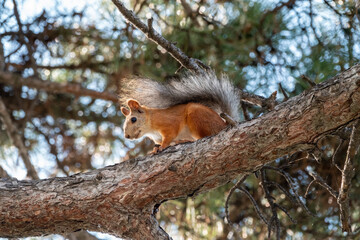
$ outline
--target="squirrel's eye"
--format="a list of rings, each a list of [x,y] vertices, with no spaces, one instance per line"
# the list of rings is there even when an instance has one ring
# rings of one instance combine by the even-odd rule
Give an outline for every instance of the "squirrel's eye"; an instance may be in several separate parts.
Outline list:
[[[132,123],[134,123],[138,120],[137,119],[136,117],[132,117],[131,120]]]

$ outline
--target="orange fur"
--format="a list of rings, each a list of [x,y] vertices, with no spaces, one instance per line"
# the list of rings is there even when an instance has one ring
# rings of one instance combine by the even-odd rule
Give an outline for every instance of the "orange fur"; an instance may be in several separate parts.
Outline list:
[[[154,134],[161,134],[161,141],[156,137],[152,137],[156,144],[160,144],[160,148],[153,149],[155,152],[160,151],[169,146],[173,142],[177,143],[193,141],[205,137],[216,134],[226,127],[226,123],[222,119],[215,111],[203,105],[195,103],[191,103],[176,105],[169,108],[163,109],[148,108],[139,104],[139,103],[134,100],[129,100],[128,104],[130,111],[122,109],[123,114],[127,117],[124,129],[125,131],[125,135],[129,138],[137,138],[147,134],[149,135]],[[137,119],[137,122],[139,122],[139,126],[130,122],[134,115]]]

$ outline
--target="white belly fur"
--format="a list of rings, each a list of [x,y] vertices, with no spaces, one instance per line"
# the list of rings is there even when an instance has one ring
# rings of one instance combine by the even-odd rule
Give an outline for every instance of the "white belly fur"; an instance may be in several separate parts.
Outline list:
[[[180,141],[184,142],[189,141],[195,141],[196,139],[192,137],[191,133],[188,127],[186,125],[180,132],[176,138],[174,139],[173,139],[172,143]],[[157,144],[161,144],[162,140],[162,136],[161,135],[158,131],[153,131],[155,132],[147,133],[145,136],[149,137],[151,139]]]
[[[162,140],[162,136],[161,135],[158,131],[153,131],[155,132],[148,133],[144,135],[148,137],[152,140],[157,144],[161,144]]]

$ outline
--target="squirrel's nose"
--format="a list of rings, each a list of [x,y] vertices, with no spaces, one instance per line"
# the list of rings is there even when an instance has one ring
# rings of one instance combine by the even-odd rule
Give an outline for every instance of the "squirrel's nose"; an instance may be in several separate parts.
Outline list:
[[[130,138],[130,135],[128,134],[124,137],[129,138]]]

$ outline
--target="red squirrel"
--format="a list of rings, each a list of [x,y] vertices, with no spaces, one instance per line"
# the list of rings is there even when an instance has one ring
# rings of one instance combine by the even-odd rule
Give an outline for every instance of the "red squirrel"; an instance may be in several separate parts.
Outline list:
[[[123,85],[120,92],[120,102],[127,107],[121,107],[122,114],[126,117],[124,124],[124,132],[125,138],[132,139],[136,139],[143,136],[147,136],[160,146],[154,148],[153,153],[160,152],[172,143],[177,143],[193,141],[216,134],[225,128],[227,124],[218,114],[225,113],[235,120],[239,119],[239,112],[240,98],[237,90],[224,75],[218,79],[213,71],[209,71],[204,74],[197,75],[193,74],[186,75],[179,80],[173,80],[164,84],[148,79],[138,78],[126,79],[122,80]]]

